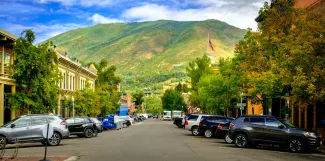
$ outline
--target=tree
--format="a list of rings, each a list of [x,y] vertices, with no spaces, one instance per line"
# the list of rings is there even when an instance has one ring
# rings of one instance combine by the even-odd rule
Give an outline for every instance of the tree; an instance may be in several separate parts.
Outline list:
[[[59,89],[56,82],[59,82],[59,77],[57,63],[57,57],[55,52],[48,48],[53,45],[50,41],[36,46],[32,45],[35,39],[35,33],[31,30],[26,30],[22,32],[22,37],[18,38],[14,46],[13,51],[16,56],[13,67],[13,71],[14,73],[12,77],[16,80],[17,86],[17,92],[10,97],[11,108],[15,109],[28,110],[33,113],[45,113],[52,112],[54,108],[57,108]]]
[[[162,99],[162,106],[164,110],[186,110],[183,108],[187,106],[186,105],[183,97],[180,93],[173,89],[169,89],[165,91],[164,96],[163,94],[161,101]]]
[[[142,105],[144,101],[144,96],[143,92],[137,92],[133,94],[132,93],[133,101],[135,101],[135,105],[137,105],[139,110],[139,111],[143,112],[142,109]]]
[[[146,97],[144,100],[145,105],[146,103],[146,112],[149,113],[154,113],[159,114],[157,113],[162,113],[163,109],[162,108],[162,102],[159,96],[155,95],[154,95],[150,97]]]

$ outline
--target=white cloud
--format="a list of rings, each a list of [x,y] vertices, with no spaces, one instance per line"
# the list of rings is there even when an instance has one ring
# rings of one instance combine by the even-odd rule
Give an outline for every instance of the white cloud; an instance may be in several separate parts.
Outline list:
[[[90,17],[87,19],[90,20],[94,23],[97,24],[99,23],[100,24],[112,23],[123,22],[120,20],[112,18],[108,18],[96,13],[97,14],[94,14]]]
[[[22,25],[18,24],[13,24],[7,23],[5,25],[9,32],[16,34],[16,36],[21,36],[19,35],[23,30],[27,29],[31,29],[35,32],[36,36],[36,40],[35,43],[39,43],[44,41],[52,37],[71,30],[79,28],[87,27],[86,25],[71,23],[63,24],[59,24],[59,23],[47,25],[39,24],[35,24],[27,26]]]
[[[197,8],[183,9],[185,8],[175,8],[168,6],[164,5],[152,4],[146,4],[128,9],[122,13],[121,17],[126,20],[131,21],[151,21],[165,19],[165,20],[188,21],[200,21],[208,19],[216,19],[227,23],[234,26],[245,29],[250,28],[257,30],[257,24],[254,20],[258,15],[259,8],[262,7],[264,0],[194,0],[186,0],[187,3],[194,3],[197,5],[201,5],[201,7]]]

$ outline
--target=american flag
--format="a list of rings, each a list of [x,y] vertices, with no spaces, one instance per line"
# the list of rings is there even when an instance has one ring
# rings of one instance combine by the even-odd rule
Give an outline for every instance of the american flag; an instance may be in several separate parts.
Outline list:
[[[210,40],[209,41],[209,45],[212,51],[214,51],[214,48]]]

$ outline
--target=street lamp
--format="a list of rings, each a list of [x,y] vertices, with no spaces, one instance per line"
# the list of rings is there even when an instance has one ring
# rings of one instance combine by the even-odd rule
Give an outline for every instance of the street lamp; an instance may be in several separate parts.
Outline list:
[[[72,95],[72,101],[73,113],[73,118],[74,116],[74,112],[75,114],[74,107],[74,97]]]
[[[240,114],[242,116],[243,105],[242,100],[243,102],[242,98],[243,92],[240,93],[241,101]]]

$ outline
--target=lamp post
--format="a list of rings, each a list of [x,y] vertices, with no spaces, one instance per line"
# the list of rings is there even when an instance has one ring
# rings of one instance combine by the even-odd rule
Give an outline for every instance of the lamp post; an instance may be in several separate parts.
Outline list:
[[[73,118],[74,116],[74,112],[75,114],[74,107],[74,97],[72,95],[72,101],[73,113]]]
[[[243,92],[240,93],[241,101],[240,114],[242,116],[243,105],[242,100],[243,102],[242,98]]]

